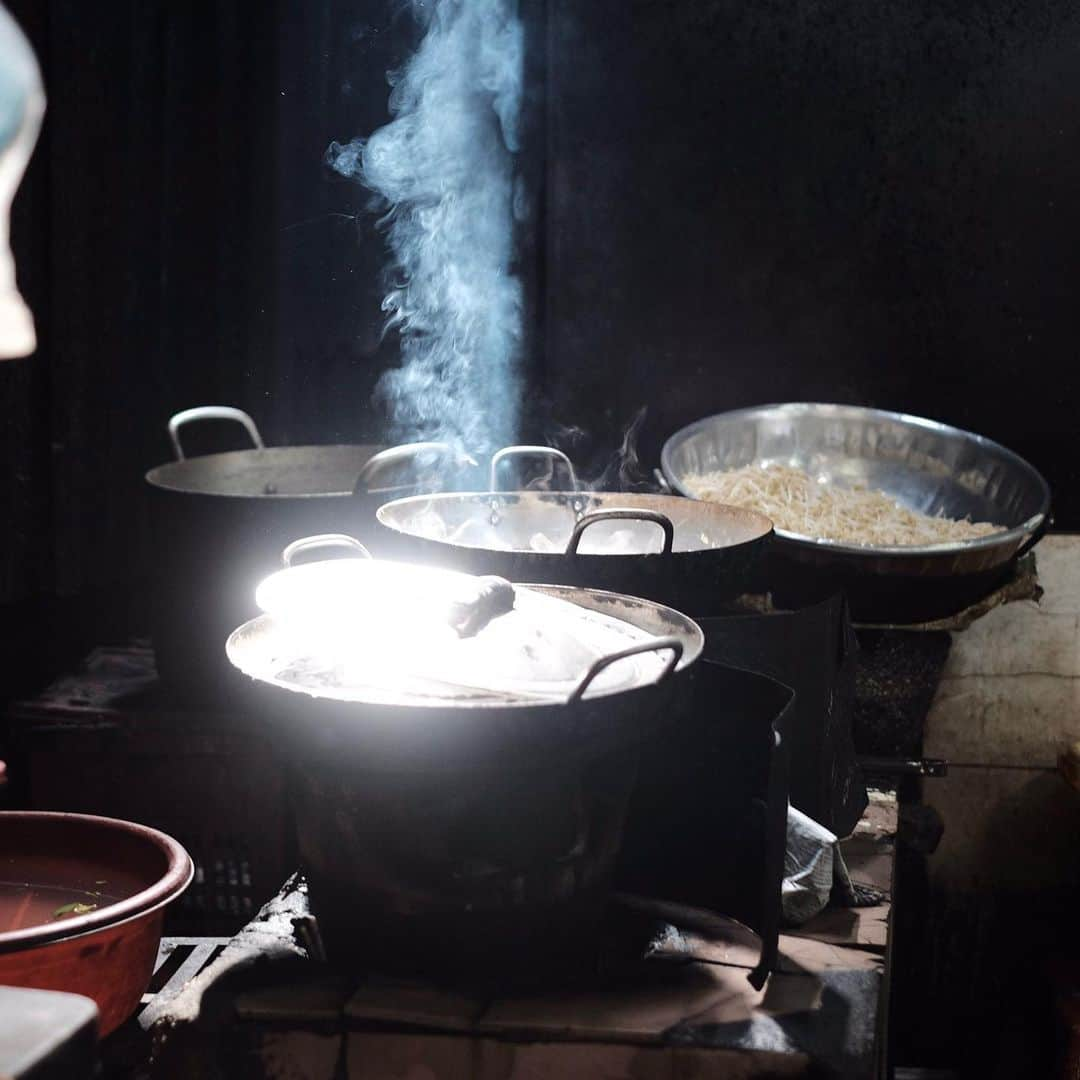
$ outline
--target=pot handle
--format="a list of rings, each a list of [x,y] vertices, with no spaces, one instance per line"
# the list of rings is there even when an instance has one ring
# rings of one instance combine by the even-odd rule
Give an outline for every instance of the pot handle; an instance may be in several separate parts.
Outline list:
[[[1018,560],[1027,554],[1039,543],[1053,523],[1053,514],[1048,511],[1026,540],[1020,546],[1013,557]]]
[[[416,457],[426,452],[442,455],[453,459],[455,464],[473,466],[477,464],[468,454],[457,452],[449,443],[437,442],[418,442],[398,445],[382,450],[375,454],[362,466],[353,490],[354,495],[362,494],[372,489],[372,480],[387,467]]]
[[[244,426],[257,449],[266,448],[263,440],[252,418],[242,410],[229,406],[211,405],[190,408],[174,414],[168,422],[168,432],[178,461],[186,460],[179,438],[179,428],[188,423],[207,420],[232,420]]]
[[[630,520],[650,522],[658,525],[663,531],[664,539],[662,554],[671,554],[674,537],[674,527],[670,518],[659,512],[647,509],[631,508],[609,508],[584,515],[575,525],[568,542],[564,554],[573,555],[577,553],[582,535],[590,525],[603,520]]]
[[[516,445],[502,448],[492,455],[490,466],[489,490],[493,492],[501,490],[498,486],[498,470],[503,461],[516,456],[535,456],[552,458],[560,462],[565,466],[570,478],[571,490],[576,491],[580,490],[574,467],[569,457],[563,452],[551,447],[534,445]]]
[[[354,538],[345,534],[318,534],[293,541],[282,551],[282,565],[287,568],[291,567],[293,558],[301,552],[320,548],[348,548],[358,553],[359,558],[372,559],[372,555],[364,545]]]
[[[672,656],[654,685],[662,684],[674,670],[683,655],[684,648],[681,640],[673,636],[660,636],[597,659],[589,668],[566,700],[566,704],[573,704],[580,700],[589,686],[600,673],[612,664],[631,656],[653,651],[670,650]]]

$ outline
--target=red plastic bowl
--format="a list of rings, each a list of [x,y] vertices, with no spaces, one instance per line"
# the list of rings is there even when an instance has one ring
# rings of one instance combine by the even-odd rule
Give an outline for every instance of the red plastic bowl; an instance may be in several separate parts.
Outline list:
[[[107,881],[111,892],[122,898],[90,913],[0,934],[0,984],[72,992],[92,998],[99,1008],[99,1033],[106,1036],[132,1014],[149,984],[160,942],[165,907],[183,893],[193,877],[193,862],[180,844],[157,830],[125,821],[88,815],[29,811],[0,812],[0,879],[63,888],[93,890],[96,882]]]

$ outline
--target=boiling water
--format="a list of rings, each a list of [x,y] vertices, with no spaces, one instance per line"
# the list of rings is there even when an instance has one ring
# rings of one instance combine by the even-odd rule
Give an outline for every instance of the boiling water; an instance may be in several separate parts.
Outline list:
[[[108,881],[96,882],[93,891],[16,882],[0,881],[0,934],[45,924],[97,910],[120,899],[101,890],[108,888]]]

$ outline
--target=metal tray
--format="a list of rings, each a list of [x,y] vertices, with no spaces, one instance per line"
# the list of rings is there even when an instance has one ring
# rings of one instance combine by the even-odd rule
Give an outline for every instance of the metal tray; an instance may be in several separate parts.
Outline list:
[[[796,466],[842,485],[860,484],[886,492],[910,508],[926,513],[991,521],[1003,527],[1001,532],[970,540],[923,546],[858,546],[776,530],[774,575],[804,601],[819,597],[829,589],[846,591],[857,620],[915,621],[952,614],[994,589],[1018,557],[1036,545],[1050,522],[1050,492],[1045,480],[1027,461],[992,440],[920,417],[856,406],[792,402],[738,410],[702,419],[671,436],[662,448],[661,465],[664,478],[674,490],[690,496],[685,480],[698,473],[759,463],[778,463]]]

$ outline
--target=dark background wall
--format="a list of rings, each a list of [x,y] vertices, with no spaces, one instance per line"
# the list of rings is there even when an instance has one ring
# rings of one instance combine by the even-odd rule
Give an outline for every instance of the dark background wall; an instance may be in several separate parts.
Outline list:
[[[386,119],[386,71],[399,62],[413,36],[411,21],[389,5],[357,4],[115,0],[92,6],[69,0],[14,0],[10,5],[38,52],[49,100],[45,127],[15,207],[13,238],[21,285],[37,317],[40,349],[32,359],[0,364],[0,404],[6,419],[0,446],[0,507],[6,531],[0,547],[0,606],[12,628],[0,670],[10,687],[39,681],[60,656],[145,625],[143,602],[154,573],[141,479],[145,470],[171,457],[165,422],[179,408],[210,402],[234,403],[254,415],[269,443],[370,441],[379,434],[380,419],[368,404],[374,380],[393,357],[393,344],[381,341],[381,242],[360,190],[332,176],[321,160],[329,141],[372,130]],[[238,445],[232,432],[192,435],[196,451]]]
[[[704,414],[749,403],[799,398],[865,402],[930,415],[995,436],[1032,459],[1053,482],[1060,525],[1080,525],[1073,446],[1080,114],[1079,13],[1065,0],[887,4],[878,0],[738,4],[725,0],[530,0],[530,156],[547,170],[526,269],[535,276],[533,340],[541,354],[530,397],[531,437],[581,427],[575,450],[588,460],[609,454],[643,403],[642,458],[653,463],[664,435]],[[168,457],[164,421],[174,410],[214,399],[249,409],[272,442],[367,440],[383,433],[370,391],[397,348],[380,334],[382,244],[361,193],[322,165],[328,142],[370,131],[386,118],[386,72],[405,55],[415,32],[401,5],[375,0],[77,3],[73,0],[10,0],[42,58],[51,103],[42,141],[17,204],[14,238],[23,286],[37,314],[42,345],[33,360],[0,365],[0,404],[8,418],[0,444],[0,508],[7,527],[0,557],[0,602],[33,619],[46,603],[93,636],[124,631],[152,573],[142,502],[142,471]]]
[[[1066,0],[983,0],[945,5],[933,0],[855,0],[735,3],[730,0],[552,0],[548,375],[560,416],[611,438],[643,402],[651,406],[644,441],[654,454],[663,436],[703,414],[753,403],[803,399],[866,403],[935,417],[1001,439],[1044,469],[1056,491],[1060,524],[1080,525],[1075,495],[1076,289],[1080,274],[1080,64],[1080,8]]]

